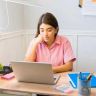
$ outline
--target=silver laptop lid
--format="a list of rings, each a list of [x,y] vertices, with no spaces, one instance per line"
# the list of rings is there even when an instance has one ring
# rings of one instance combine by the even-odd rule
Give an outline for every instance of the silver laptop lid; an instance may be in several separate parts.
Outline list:
[[[14,61],[10,63],[12,64],[11,65],[16,78],[18,81],[29,82],[37,83],[48,84],[55,84],[56,82],[57,81],[54,82],[53,72],[52,69],[52,65],[47,63],[41,62],[32,62],[18,61]]]

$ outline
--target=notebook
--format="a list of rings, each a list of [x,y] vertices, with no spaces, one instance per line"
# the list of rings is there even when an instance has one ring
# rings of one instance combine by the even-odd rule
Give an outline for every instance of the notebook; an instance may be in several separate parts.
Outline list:
[[[11,62],[11,65],[15,76],[18,81],[23,82],[30,82],[35,83],[50,84],[56,84],[60,77],[60,75],[55,75],[55,79],[54,76],[52,68],[52,65],[47,63],[41,62],[31,62],[17,61],[13,61],[15,62]]]
[[[69,81],[71,84],[73,88],[77,88],[78,78],[78,74],[80,73],[69,73],[68,76],[69,77]],[[91,82],[91,88],[96,88],[96,76],[94,75],[92,75]],[[87,72],[83,72],[82,74],[86,76],[87,76],[91,73]]]

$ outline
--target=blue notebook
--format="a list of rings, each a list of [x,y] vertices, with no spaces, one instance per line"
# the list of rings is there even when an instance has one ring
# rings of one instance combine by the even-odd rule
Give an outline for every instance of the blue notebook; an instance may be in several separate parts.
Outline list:
[[[80,73],[69,73],[68,76],[69,76],[69,80],[73,88],[77,88],[77,84],[78,74]],[[92,75],[91,82],[91,88],[96,88],[96,76]],[[87,76],[91,73],[82,73],[83,75]]]

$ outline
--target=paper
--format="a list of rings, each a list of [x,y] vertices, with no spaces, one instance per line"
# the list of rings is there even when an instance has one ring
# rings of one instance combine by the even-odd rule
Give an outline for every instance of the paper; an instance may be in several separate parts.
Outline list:
[[[73,88],[69,85],[63,84],[61,85],[55,86],[56,89],[64,93],[68,93],[68,94],[73,92]]]
[[[96,16],[96,0],[83,0],[83,5],[81,11],[82,9],[82,14],[85,15],[91,15]]]

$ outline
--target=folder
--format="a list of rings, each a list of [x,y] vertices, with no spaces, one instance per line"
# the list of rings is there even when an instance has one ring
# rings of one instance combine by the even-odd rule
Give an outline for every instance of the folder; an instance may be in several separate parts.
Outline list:
[[[68,76],[69,77],[69,81],[71,84],[73,88],[77,88],[78,80],[78,74],[80,73],[69,73]],[[96,76],[94,75],[92,75],[91,82],[91,88],[96,88]],[[88,72],[83,72],[82,75],[87,76],[91,73]]]

